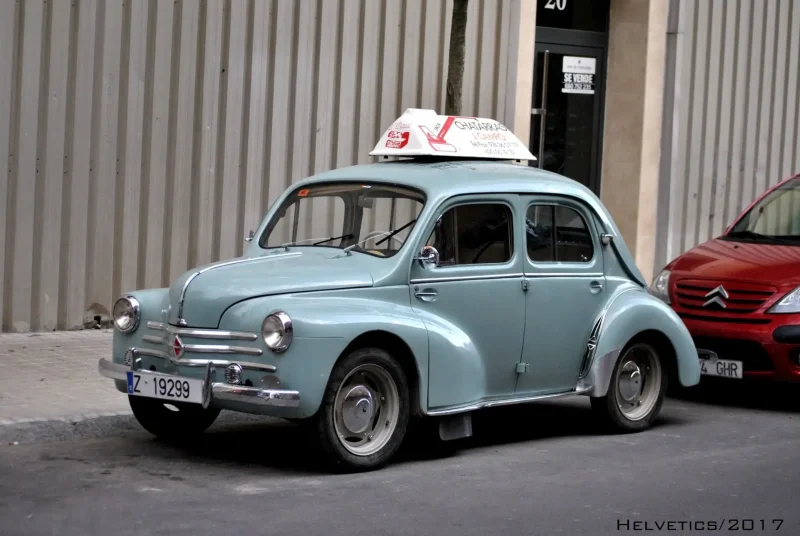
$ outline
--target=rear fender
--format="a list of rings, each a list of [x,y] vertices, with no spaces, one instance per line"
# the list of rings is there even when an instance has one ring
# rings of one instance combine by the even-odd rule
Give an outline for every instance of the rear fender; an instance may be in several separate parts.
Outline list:
[[[577,392],[594,397],[606,396],[613,370],[625,346],[635,337],[645,332],[657,332],[668,340],[672,347],[675,359],[674,368],[665,363],[667,370],[675,370],[680,384],[685,387],[696,385],[700,380],[700,366],[695,346],[688,330],[678,315],[666,304],[639,287],[628,287],[620,290],[601,314],[593,348],[590,343],[587,355],[587,361],[578,382]]]

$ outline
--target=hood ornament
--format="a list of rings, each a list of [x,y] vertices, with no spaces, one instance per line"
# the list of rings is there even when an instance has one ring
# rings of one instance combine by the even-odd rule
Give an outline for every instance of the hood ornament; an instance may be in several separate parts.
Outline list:
[[[704,297],[709,298],[703,305],[703,307],[708,307],[715,304],[724,309],[728,307],[727,306],[723,299],[729,299],[729,295],[725,288],[721,284],[719,286],[707,293]]]

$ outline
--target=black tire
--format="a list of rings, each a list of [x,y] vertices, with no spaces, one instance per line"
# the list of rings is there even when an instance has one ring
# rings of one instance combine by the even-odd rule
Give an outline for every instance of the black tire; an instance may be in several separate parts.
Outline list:
[[[401,447],[408,427],[410,411],[409,388],[406,376],[402,368],[388,352],[378,348],[365,348],[351,352],[334,367],[325,390],[320,408],[310,423],[310,431],[315,436],[316,442],[329,468],[337,472],[352,472],[374,470],[387,464]],[[364,365],[376,365],[388,373],[396,386],[398,398],[398,413],[396,425],[387,442],[378,451],[368,455],[356,455],[344,446],[337,433],[334,412],[337,394],[344,381],[353,370]]]
[[[658,417],[665,398],[668,384],[669,368],[664,352],[656,345],[646,340],[636,339],[627,344],[616,363],[610,379],[606,397],[591,397],[591,407],[597,419],[605,430],[618,433],[634,433],[648,429]],[[657,386],[658,393],[652,407],[644,416],[634,419],[629,418],[619,407],[622,399],[618,388],[617,379],[620,369],[626,361],[625,357],[632,348],[644,347],[651,350],[661,372],[655,382]]]
[[[169,402],[151,398],[136,396],[129,396],[129,402],[134,415],[143,428],[159,438],[171,441],[180,441],[201,435],[216,419],[220,413],[219,409],[212,408],[204,409],[201,405],[176,402]],[[178,409],[178,411],[174,411],[165,406],[165,402]]]

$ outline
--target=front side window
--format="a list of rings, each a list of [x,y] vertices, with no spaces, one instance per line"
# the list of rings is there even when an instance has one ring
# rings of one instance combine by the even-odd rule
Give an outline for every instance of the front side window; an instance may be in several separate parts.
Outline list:
[[[769,243],[800,243],[800,177],[787,182],[754,205],[723,239],[739,241],[749,241]]]
[[[436,248],[440,256],[439,266],[450,266],[474,264],[490,264],[505,263],[511,259],[513,250],[512,217],[511,210],[507,205],[498,203],[458,205],[446,211],[439,219],[427,243]]]
[[[379,257],[392,257],[402,248],[414,227],[425,202],[424,194],[414,189],[400,186],[376,183],[325,183],[298,189],[286,198],[267,226],[259,241],[261,248],[274,248],[283,246],[345,248],[353,246],[352,250]]]
[[[594,256],[594,247],[589,229],[582,215],[574,209],[565,206],[541,204],[529,207],[526,217],[526,238],[528,255],[531,261],[540,262],[589,263]]]

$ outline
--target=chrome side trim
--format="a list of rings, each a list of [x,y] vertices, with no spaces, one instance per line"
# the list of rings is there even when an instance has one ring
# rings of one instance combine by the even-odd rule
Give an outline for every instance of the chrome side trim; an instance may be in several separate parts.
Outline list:
[[[499,400],[485,401],[459,407],[439,410],[430,410],[425,413],[429,416],[442,416],[477,410],[486,408],[527,403],[541,400],[557,398],[581,394],[584,392],[573,389],[565,392],[543,395],[536,395],[510,398]]]
[[[605,277],[605,274],[601,272],[592,273],[586,272],[581,273],[571,272],[566,272],[562,273],[556,272],[540,272],[536,273],[525,274],[525,277],[534,278],[554,278],[558,277],[569,278],[588,278],[592,277],[597,278]]]
[[[465,276],[440,277],[436,278],[414,279],[410,280],[410,284],[422,284],[444,282],[460,281],[479,280],[508,279],[521,278],[525,274],[519,273],[514,273],[512,274],[497,274],[487,275]]]
[[[585,272],[581,273],[563,272],[564,273],[554,272],[540,272],[526,274],[522,273],[467,276],[440,277],[436,278],[412,279],[409,283],[413,285],[421,284],[459,281],[482,280],[521,278],[521,277],[532,278],[592,278],[600,278],[605,276],[602,272],[590,273]]]
[[[170,361],[172,363],[177,366],[196,367],[204,367],[210,362],[218,366],[227,366],[234,363],[238,363],[243,369],[270,372],[277,372],[277,367],[273,365],[250,362],[245,362],[232,360],[212,359],[175,359],[166,352],[150,349],[134,347],[128,350],[132,352],[134,361],[139,356],[147,356]]]
[[[165,331],[171,334],[180,335],[203,339],[240,340],[254,341],[258,339],[258,335],[255,333],[223,330],[205,329],[178,328],[158,322],[148,321],[146,327],[156,330]]]
[[[282,257],[303,255],[301,252],[288,252],[286,253],[271,255],[268,257],[263,256],[238,259],[217,264],[208,267],[197,271],[187,278],[181,291],[177,313],[179,325],[185,327],[187,324],[183,316],[183,309],[186,292],[191,282],[200,275],[216,269],[233,265],[254,262]]]

